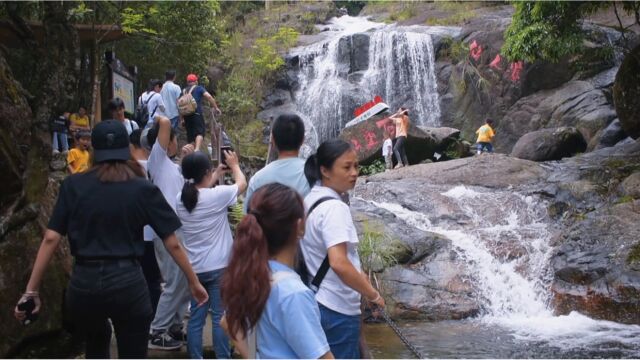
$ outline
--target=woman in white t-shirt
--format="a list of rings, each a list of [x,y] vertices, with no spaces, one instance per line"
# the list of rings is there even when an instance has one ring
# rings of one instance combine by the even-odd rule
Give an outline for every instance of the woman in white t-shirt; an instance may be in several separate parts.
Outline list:
[[[190,357],[195,359],[203,357],[202,342],[202,333],[208,311],[212,310],[214,349],[217,358],[230,358],[229,340],[220,326],[223,310],[220,294],[221,279],[229,261],[233,240],[227,214],[228,207],[236,203],[237,196],[246,190],[247,182],[239,166],[238,159],[235,153],[225,151],[227,167],[231,170],[235,184],[212,187],[228,168],[223,165],[212,171],[208,156],[201,152],[192,153],[183,158],[181,166],[185,182],[182,192],[178,196],[176,211],[182,223],[183,243],[194,271],[209,294],[209,303],[200,307],[192,300],[190,317],[187,328],[187,346]]]
[[[385,306],[384,300],[362,271],[357,250],[358,238],[348,205],[341,201],[341,195],[354,188],[358,174],[358,163],[356,153],[348,142],[337,139],[322,142],[315,155],[308,158],[305,164],[305,174],[312,189],[303,202],[307,211],[306,230],[301,246],[311,280],[318,272],[325,258],[328,258],[329,269],[319,286],[316,296],[320,308],[322,324],[333,355],[337,358],[360,358],[359,344],[360,328],[360,304],[362,295],[371,303],[381,307]]]

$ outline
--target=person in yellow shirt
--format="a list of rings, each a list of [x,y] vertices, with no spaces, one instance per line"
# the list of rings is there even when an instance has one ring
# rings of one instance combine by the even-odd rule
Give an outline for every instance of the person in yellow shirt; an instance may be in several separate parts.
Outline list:
[[[476,132],[477,136],[477,154],[480,154],[486,149],[487,152],[492,153],[493,151],[492,140],[495,135],[495,131],[492,127],[493,123],[493,120],[487,118],[485,125],[481,126]]]
[[[86,107],[80,106],[78,112],[71,115],[70,118],[70,124],[69,128],[73,134],[80,130],[90,130],[90,123],[89,118],[86,111]]]
[[[89,149],[91,141],[91,132],[84,130],[79,130],[75,136],[75,148],[70,150],[67,156],[68,169],[70,173],[74,174],[84,172],[89,169],[89,162],[90,156]]]

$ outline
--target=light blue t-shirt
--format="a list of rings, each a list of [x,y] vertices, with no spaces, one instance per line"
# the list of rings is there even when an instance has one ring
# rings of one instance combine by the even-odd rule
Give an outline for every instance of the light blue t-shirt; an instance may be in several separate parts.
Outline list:
[[[244,202],[244,212],[247,212],[249,202],[253,193],[261,187],[268,184],[275,183],[279,183],[290,187],[296,190],[303,198],[309,193],[310,189],[308,182],[304,174],[304,168],[305,160],[300,158],[295,157],[276,160],[272,162],[252,176],[249,182]]]
[[[171,119],[179,116],[177,104],[177,100],[181,95],[181,88],[172,81],[168,80],[164,84],[161,91],[161,96],[162,96],[165,108],[165,113],[168,118]]]
[[[282,271],[292,273],[273,284],[265,307],[257,326],[257,358],[300,358],[317,359],[330,350],[326,337],[321,325],[319,308],[312,291],[302,283],[299,276],[291,269],[285,265],[275,261],[269,261],[270,268],[273,273]]]

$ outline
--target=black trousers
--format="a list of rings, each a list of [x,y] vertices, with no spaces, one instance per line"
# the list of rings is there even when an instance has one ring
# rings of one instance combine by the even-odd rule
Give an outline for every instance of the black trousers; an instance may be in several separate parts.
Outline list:
[[[399,164],[403,164],[404,166],[408,166],[409,164],[406,153],[405,148],[406,137],[404,136],[400,136],[395,139],[397,140],[393,148],[394,153]]]
[[[155,314],[161,293],[161,285],[162,279],[161,275],[155,254],[155,250],[153,241],[145,241],[145,250],[144,255],[140,260],[141,267],[148,287],[151,302],[153,311],[153,317]]]
[[[86,358],[110,358],[111,323],[115,331],[119,358],[146,358],[149,329],[152,318],[152,309],[146,282],[138,261],[134,259],[128,260],[101,260],[75,263],[67,294],[66,304],[68,313],[75,328],[75,335],[85,338],[86,344]]]

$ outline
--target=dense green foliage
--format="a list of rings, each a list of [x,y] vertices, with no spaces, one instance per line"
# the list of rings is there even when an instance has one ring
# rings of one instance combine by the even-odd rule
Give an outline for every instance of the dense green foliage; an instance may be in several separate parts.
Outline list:
[[[513,2],[516,10],[511,24],[505,33],[505,42],[502,51],[511,61],[522,60],[531,62],[539,59],[553,61],[557,61],[564,56],[577,54],[582,48],[585,34],[581,28],[581,19],[585,16],[593,13],[598,10],[608,6],[614,6],[617,15],[619,5],[609,2],[533,1]],[[621,7],[624,12],[635,15],[636,22],[640,22],[640,2],[635,1],[631,2],[623,2]],[[625,31],[621,24],[619,31]]]
[[[385,171],[386,167],[385,168],[385,163],[383,159],[377,159],[370,164],[371,165],[366,165],[360,166],[359,173],[360,176],[374,175],[375,174],[380,173]]]

